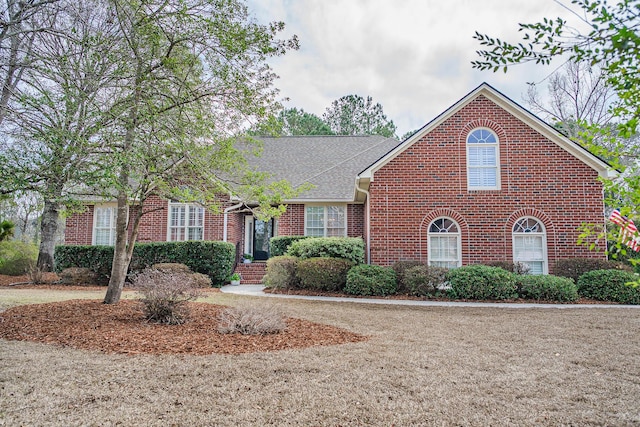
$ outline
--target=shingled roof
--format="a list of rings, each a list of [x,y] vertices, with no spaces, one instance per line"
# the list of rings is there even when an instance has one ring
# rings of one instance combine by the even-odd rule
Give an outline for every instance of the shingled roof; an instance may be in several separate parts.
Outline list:
[[[394,139],[376,136],[318,136],[264,137],[257,138],[264,144],[262,156],[249,158],[248,162],[258,170],[270,173],[276,179],[287,179],[294,187],[308,182],[315,186],[291,201],[340,201],[349,202],[354,200],[355,188],[355,180],[358,174],[396,147],[400,142]]]

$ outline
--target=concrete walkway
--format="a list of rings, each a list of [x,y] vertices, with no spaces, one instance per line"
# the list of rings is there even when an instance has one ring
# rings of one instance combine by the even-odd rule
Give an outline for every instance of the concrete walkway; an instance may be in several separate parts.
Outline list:
[[[253,296],[307,300],[331,302],[344,302],[368,304],[400,305],[405,306],[440,307],[481,307],[522,309],[541,308],[549,308],[562,309],[577,308],[588,309],[619,308],[640,309],[640,305],[591,304],[580,304],[510,303],[458,302],[417,300],[403,300],[376,298],[331,297],[321,296],[311,296],[263,293],[264,285],[245,285],[233,286],[227,285],[220,289],[224,293]]]

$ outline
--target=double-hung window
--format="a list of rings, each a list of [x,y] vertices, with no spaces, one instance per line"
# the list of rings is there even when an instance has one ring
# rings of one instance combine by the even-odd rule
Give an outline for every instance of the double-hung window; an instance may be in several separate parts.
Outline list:
[[[467,138],[467,166],[468,190],[494,190],[499,189],[500,185],[499,174],[499,159],[498,140],[496,135],[490,130],[483,128],[479,128],[472,131]]]
[[[203,240],[204,236],[204,207],[193,204],[169,203],[168,234],[168,241]]]
[[[327,205],[325,206],[306,206],[305,213],[305,235],[317,237],[341,237],[346,236],[346,206],[342,205]]]
[[[93,245],[104,245],[113,246],[115,243],[115,238],[116,234],[115,230],[116,224],[116,205],[94,205],[94,212],[93,237]]]

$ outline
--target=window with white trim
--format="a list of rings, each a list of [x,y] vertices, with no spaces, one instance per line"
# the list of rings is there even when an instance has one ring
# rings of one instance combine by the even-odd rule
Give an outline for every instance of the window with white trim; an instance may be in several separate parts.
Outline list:
[[[305,235],[317,237],[343,237],[347,235],[346,222],[346,206],[335,205],[315,206],[312,205],[305,208]]]
[[[524,263],[530,267],[529,274],[547,274],[548,270],[546,236],[546,232],[541,222],[535,218],[531,217],[524,217],[515,222],[513,229],[513,261]]]
[[[102,245],[113,246],[115,243],[116,229],[116,212],[117,208],[116,205],[95,205],[94,208],[93,239],[93,245]]]
[[[193,204],[173,203],[169,203],[168,232],[168,241],[204,240],[204,207]]]
[[[499,178],[499,162],[498,139],[495,133],[488,129],[484,128],[479,128],[472,131],[467,138],[467,168],[468,190],[492,190],[499,189],[500,185]]]
[[[457,223],[450,218],[442,217],[433,221],[430,225],[428,231],[428,265],[447,268],[455,268],[461,266],[462,262],[461,257],[461,240],[460,229]]]

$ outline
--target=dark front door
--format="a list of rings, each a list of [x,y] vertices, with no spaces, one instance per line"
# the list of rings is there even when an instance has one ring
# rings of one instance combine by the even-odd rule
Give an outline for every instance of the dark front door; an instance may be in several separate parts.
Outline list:
[[[254,219],[253,248],[253,252],[254,260],[259,261],[263,261],[268,259],[270,254],[269,245],[270,238],[273,237],[273,219],[266,221],[262,221],[258,219]]]

